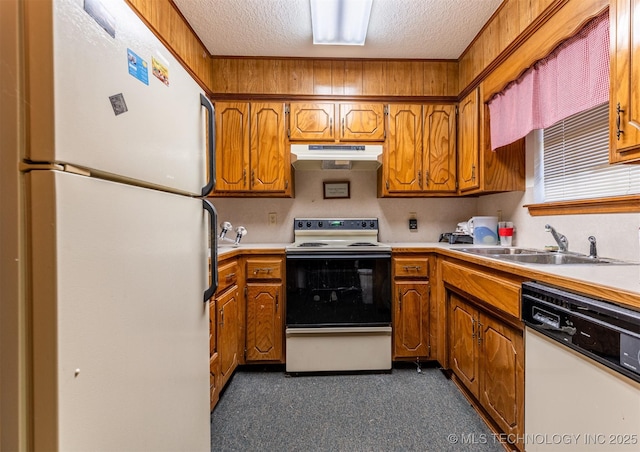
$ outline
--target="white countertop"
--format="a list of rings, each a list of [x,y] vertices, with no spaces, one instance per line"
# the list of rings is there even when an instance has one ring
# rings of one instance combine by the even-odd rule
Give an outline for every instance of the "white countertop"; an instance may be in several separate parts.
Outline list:
[[[561,265],[518,263],[510,262],[485,256],[474,255],[461,252],[454,252],[464,259],[473,256],[487,262],[499,262],[503,268],[512,268],[516,272],[521,274],[525,271],[531,271],[533,280],[538,273],[572,280],[578,283],[585,283],[591,285],[596,285],[609,290],[629,293],[640,297],[640,264],[621,265],[615,264],[565,264]],[[386,244],[391,246],[394,251],[401,249],[425,249],[425,251],[444,250],[454,251],[460,248],[482,247],[477,245],[455,244],[451,245],[443,242],[394,242]],[[223,244],[218,247],[218,253],[219,257],[236,250],[275,250],[282,251],[291,243],[242,243],[238,246],[231,244]]]
[[[536,264],[509,262],[499,259],[475,255],[490,261],[496,261],[516,268],[534,270],[538,272],[567,278],[611,288],[611,289],[634,293],[640,296],[640,264],[619,265],[615,264],[564,264],[560,265],[544,264]],[[463,248],[487,247],[483,246],[460,244],[450,244],[442,242],[432,243],[404,242],[388,243],[393,249],[402,248],[421,248],[453,250]],[[460,252],[461,257],[469,256],[469,253]]]

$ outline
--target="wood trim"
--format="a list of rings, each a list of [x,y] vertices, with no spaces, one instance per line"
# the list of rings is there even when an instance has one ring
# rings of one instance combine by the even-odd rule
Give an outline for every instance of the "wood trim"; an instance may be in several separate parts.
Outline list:
[[[531,216],[554,215],[592,214],[615,213],[635,213],[640,212],[640,195],[631,195],[629,196],[612,197],[583,200],[565,201],[536,204],[529,204],[522,206],[528,209]]]
[[[212,93],[211,98],[215,101],[258,101],[256,100],[291,102],[297,101],[308,102],[319,102],[323,101],[334,102],[356,102],[363,103],[370,102],[393,103],[408,103],[409,96],[376,96],[370,95],[354,96],[332,95],[308,95],[296,94],[292,95],[282,94],[231,93]],[[411,103],[434,104],[443,104],[441,103],[454,104],[459,100],[456,96],[410,96]]]
[[[570,0],[556,0],[556,2],[549,6],[507,46],[499,52],[497,57],[491,62],[484,67],[473,79],[466,84],[466,87],[461,85],[465,82],[459,77],[460,88],[459,99],[463,98],[470,92],[483,80],[499,66],[521,46],[526,42]],[[505,3],[503,3],[490,20],[486,23],[482,29],[461,55],[458,60],[459,64],[465,56],[487,28]]]

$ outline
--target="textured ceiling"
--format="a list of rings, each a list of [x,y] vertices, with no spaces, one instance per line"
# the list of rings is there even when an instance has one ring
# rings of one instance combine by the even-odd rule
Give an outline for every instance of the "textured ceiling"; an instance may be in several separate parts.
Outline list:
[[[457,59],[503,0],[374,0],[365,46],[321,46],[312,44],[311,19],[309,0],[173,0],[213,56],[251,56],[329,58],[390,58],[413,59]]]

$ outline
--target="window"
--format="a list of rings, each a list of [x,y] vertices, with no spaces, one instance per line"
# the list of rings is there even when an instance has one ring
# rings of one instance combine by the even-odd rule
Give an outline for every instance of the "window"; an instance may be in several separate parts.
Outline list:
[[[608,102],[601,105],[569,117],[543,130],[543,165],[544,202],[588,199],[636,194],[640,193],[640,165],[609,165],[609,137]]]

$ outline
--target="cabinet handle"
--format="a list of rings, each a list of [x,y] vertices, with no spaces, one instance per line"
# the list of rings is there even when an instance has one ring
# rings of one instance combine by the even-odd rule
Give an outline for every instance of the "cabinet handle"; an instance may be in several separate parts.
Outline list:
[[[255,170],[252,170],[251,173],[250,183],[250,187],[253,188],[254,184],[255,172]]]
[[[402,308],[402,301],[401,290],[399,287],[398,292],[398,296],[399,308],[400,312]]]
[[[333,135],[333,120],[334,119],[330,118],[330,135]]]
[[[476,177],[476,168],[475,164],[473,165],[472,166],[472,179],[475,183]]]
[[[345,132],[345,120],[343,117],[342,122],[342,135],[344,138]]]
[[[256,275],[261,272],[265,272],[265,273],[269,274],[272,272],[273,268],[256,268],[255,270],[254,268],[253,274]]]
[[[478,321],[477,320],[478,326],[478,331],[477,335],[478,339],[478,344],[479,346],[482,342],[481,331],[482,333],[482,323]]]
[[[429,184],[429,171],[426,171],[425,174],[425,186],[428,186]]]
[[[225,281],[231,281],[236,275],[235,273],[231,273],[227,275],[226,275],[225,279],[227,280]]]
[[[618,140],[620,140],[620,136],[625,132],[621,129],[621,113],[624,113],[624,110],[621,109],[621,106],[619,102],[617,104],[616,111],[617,115],[616,122],[616,135]]]
[[[278,312],[279,302],[279,296],[280,295],[276,294],[275,303],[275,309],[276,313]]]
[[[285,180],[285,190],[288,189],[289,181],[287,180]]]
[[[421,171],[418,171],[418,176],[419,186],[422,187],[422,182]]]
[[[403,268],[406,272],[407,271],[413,270],[418,271],[421,269],[421,266],[417,266],[413,265],[415,266],[403,266]]]
[[[389,185],[389,180],[386,180],[386,189],[389,190],[390,184]]]
[[[247,168],[243,169],[243,185],[246,186],[247,184],[246,169]]]
[[[475,330],[475,326],[476,320],[472,318],[472,339],[475,339],[476,335]]]
[[[219,323],[220,327],[223,327],[224,325],[224,309],[222,309],[221,312],[221,321]]]

